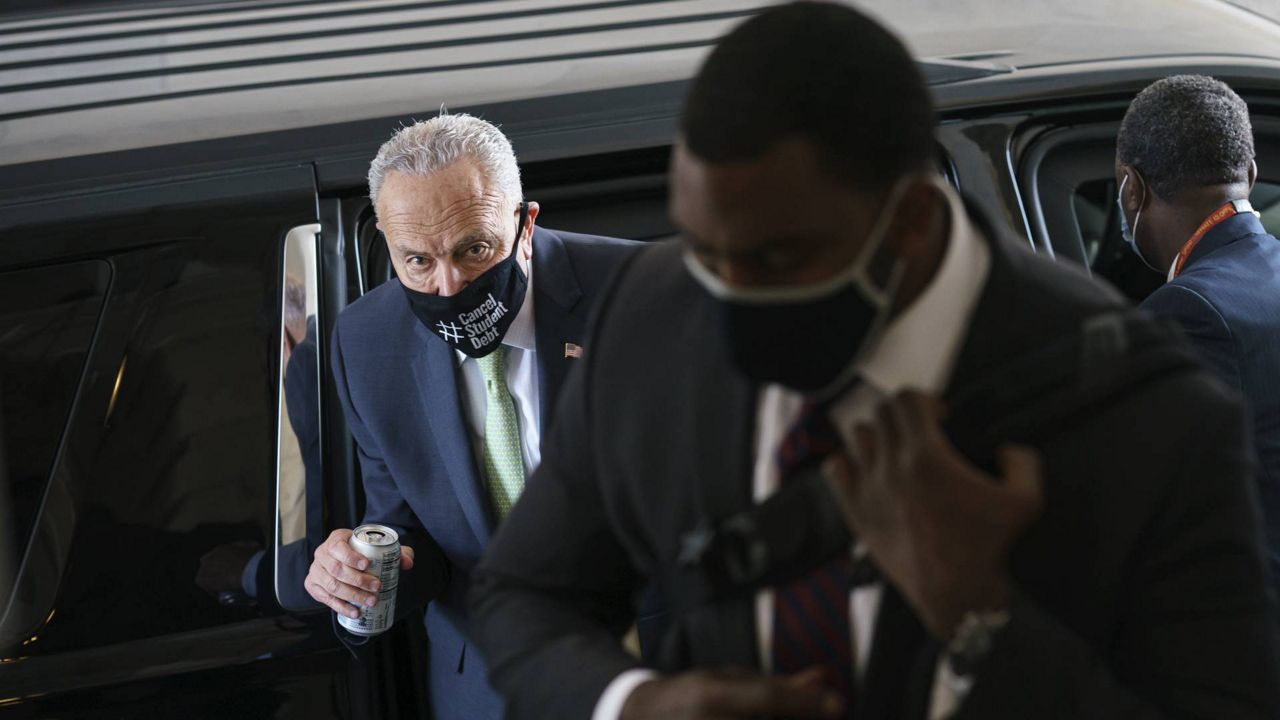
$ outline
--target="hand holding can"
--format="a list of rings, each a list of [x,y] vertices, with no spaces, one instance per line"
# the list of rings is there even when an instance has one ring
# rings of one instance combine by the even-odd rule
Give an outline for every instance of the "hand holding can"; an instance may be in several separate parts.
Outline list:
[[[344,618],[359,619],[365,610],[375,606],[384,588],[384,582],[380,574],[380,567],[375,565],[371,559],[357,550],[352,543],[355,532],[349,529],[336,529],[316,551],[304,587],[316,601],[326,605]],[[413,548],[400,547],[400,567],[406,570],[412,569],[414,557]]]
[[[398,535],[393,529],[380,525],[362,525],[353,531],[350,540],[350,547],[368,561],[368,574],[376,576],[377,598],[371,606],[366,600],[361,612],[356,618],[344,613],[338,619],[339,623],[350,632],[361,635],[375,635],[387,631],[394,622],[395,594],[399,578],[401,551]]]

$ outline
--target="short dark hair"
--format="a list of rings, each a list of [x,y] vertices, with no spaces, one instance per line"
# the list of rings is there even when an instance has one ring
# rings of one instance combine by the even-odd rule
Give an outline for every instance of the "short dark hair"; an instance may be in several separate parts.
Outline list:
[[[1135,166],[1158,197],[1168,199],[1189,187],[1246,182],[1250,162],[1256,157],[1248,106],[1228,85],[1214,78],[1198,75],[1175,75],[1155,82],[1138,94],[1129,106],[1122,122],[1117,140],[1117,157],[1120,163]]]
[[[926,82],[902,42],[875,21],[848,6],[822,2],[795,2],[770,9],[737,26],[714,48],[692,84],[681,120],[681,133],[689,152],[710,163],[756,159],[779,141],[798,136],[815,144],[833,175],[864,191],[888,188],[902,175],[931,168],[935,157],[933,108]]]

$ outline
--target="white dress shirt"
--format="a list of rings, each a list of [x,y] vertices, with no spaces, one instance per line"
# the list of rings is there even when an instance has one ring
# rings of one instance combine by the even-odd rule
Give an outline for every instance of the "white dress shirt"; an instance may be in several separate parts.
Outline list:
[[[832,418],[844,437],[846,446],[852,448],[854,424],[872,418],[879,400],[907,388],[940,395],[946,386],[989,271],[991,251],[975,234],[957,193],[947,188],[951,219],[949,242],[937,274],[922,294],[887,326],[883,337],[858,368],[862,383],[832,404]],[[754,448],[753,497],[759,503],[777,490],[780,480],[776,458],[783,439],[799,415],[804,396],[779,385],[763,386],[757,401]],[[854,672],[860,680],[868,663],[883,587],[880,583],[858,587],[849,594]],[[592,720],[616,720],[630,691],[656,674],[648,670],[631,670],[616,677],[597,702]],[[967,689],[943,661],[936,672],[929,714],[931,720],[947,719],[958,707]],[[755,616],[759,656],[765,673],[770,671],[774,592],[770,589],[757,593]]]
[[[512,397],[518,419],[525,475],[528,479],[540,461],[540,395],[535,336],[532,260],[527,274],[528,280],[523,304],[503,337],[502,344],[507,347],[505,370],[508,389]],[[462,374],[462,384],[459,390],[468,424],[472,450],[482,471],[484,467],[483,450],[485,434],[487,406],[487,393],[483,377],[477,361],[460,351],[455,351]]]

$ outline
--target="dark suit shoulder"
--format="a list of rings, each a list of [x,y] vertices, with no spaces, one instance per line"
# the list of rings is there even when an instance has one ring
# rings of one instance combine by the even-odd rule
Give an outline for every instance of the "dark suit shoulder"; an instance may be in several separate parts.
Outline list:
[[[1280,313],[1280,242],[1272,236],[1259,234],[1244,237],[1216,250],[1191,264],[1176,278],[1152,295],[1181,291],[1194,293],[1221,315],[1231,325],[1255,325],[1259,318],[1265,318],[1264,326],[1270,326]]]
[[[1073,262],[1058,260],[1039,254],[1006,238],[994,241],[1001,244],[997,249],[1008,263],[1014,278],[1014,293],[1022,309],[1019,314],[1041,318],[1042,322],[1055,324],[1061,321],[1076,327],[1081,320],[1098,314],[1123,308],[1129,305],[1128,301],[1104,279],[1090,276],[1083,268]]]
[[[544,228],[539,228],[556,236],[572,251],[582,250],[589,252],[597,252],[604,256],[615,253],[632,251],[643,246],[647,243],[632,240],[605,236],[601,236]]]
[[[685,268],[682,257],[683,247],[679,242],[658,242],[645,246],[616,278],[615,297],[620,306],[614,312],[620,316],[637,315],[642,317],[649,316],[656,307],[673,308],[687,307],[692,302],[706,298],[705,293],[696,284]]]
[[[335,324],[331,346],[346,377],[345,381],[364,388],[391,386],[409,376],[415,352],[406,352],[406,348],[419,347],[424,340],[414,331],[417,320],[410,311],[399,281],[393,278],[371,290],[341,311]]]
[[[554,230],[547,230],[560,241],[573,272],[586,296],[594,299],[603,288],[605,283],[613,274],[617,267],[629,257],[645,247],[645,243],[617,238],[598,236]]]

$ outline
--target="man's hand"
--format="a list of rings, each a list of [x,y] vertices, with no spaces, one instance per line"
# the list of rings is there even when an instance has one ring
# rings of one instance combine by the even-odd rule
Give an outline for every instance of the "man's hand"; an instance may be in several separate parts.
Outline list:
[[[257,543],[250,541],[238,541],[217,546],[201,557],[195,580],[197,585],[215,597],[224,592],[243,592],[241,576],[247,564],[262,547]]]
[[[620,715],[620,720],[731,720],[740,718],[781,717],[811,720],[842,717],[844,704],[838,695],[824,688],[822,668],[812,668],[788,677],[767,677],[741,670],[729,670],[716,672],[694,671],[650,681],[637,686],[628,697]]]
[[[304,587],[315,600],[328,606],[336,612],[351,618],[358,618],[361,613],[360,607],[372,607],[377,601],[377,594],[380,588],[380,579],[366,571],[370,561],[350,546],[351,529],[338,529],[333,531],[323,544],[316,550]],[[401,570],[413,569],[414,551],[411,547],[401,546]]]
[[[828,481],[839,497],[848,524],[884,574],[894,583],[936,639],[949,640],[966,613],[1006,609],[1010,590],[1006,559],[1011,546],[1042,510],[1043,495],[1039,456],[1032,449],[1007,445],[998,451],[1003,477],[989,477],[956,451],[939,427],[945,409],[939,400],[908,391],[881,404],[874,422],[856,427],[857,454],[832,456],[824,467]]]

